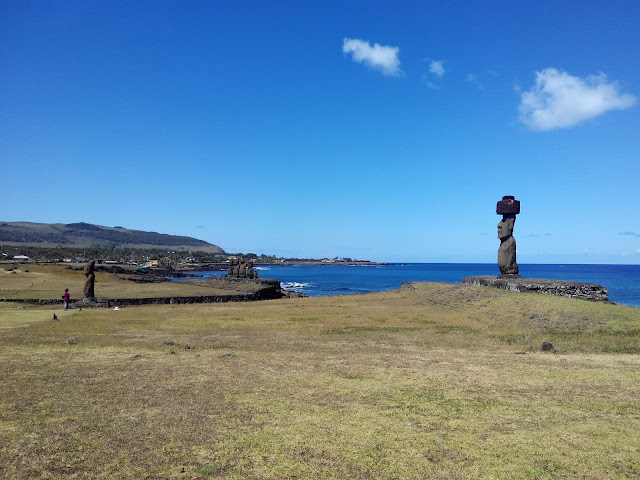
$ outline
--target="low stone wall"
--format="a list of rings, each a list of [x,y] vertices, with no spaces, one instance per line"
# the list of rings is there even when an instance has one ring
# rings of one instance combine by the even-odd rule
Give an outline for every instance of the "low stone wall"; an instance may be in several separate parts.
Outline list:
[[[591,301],[597,301],[608,302],[608,292],[602,285],[556,280],[517,278],[509,278],[489,276],[475,276],[473,277],[464,277],[462,281],[465,284],[477,286],[485,286],[510,290],[520,292],[538,292],[560,296]]]
[[[241,294],[214,295],[175,296],[167,297],[123,298],[100,298],[75,300],[71,299],[69,306],[71,308],[82,308],[101,307],[105,308],[117,306],[158,304],[184,304],[238,302],[254,301],[283,298],[285,296],[281,290],[279,281],[266,279],[259,282],[265,286],[253,293]],[[8,302],[14,302],[45,305],[62,305],[62,299],[7,299],[5,298],[0,300]]]
[[[62,305],[62,299],[41,299],[25,298],[27,299],[21,298],[8,298],[2,297],[0,301],[9,302],[26,303],[30,304],[51,305]]]

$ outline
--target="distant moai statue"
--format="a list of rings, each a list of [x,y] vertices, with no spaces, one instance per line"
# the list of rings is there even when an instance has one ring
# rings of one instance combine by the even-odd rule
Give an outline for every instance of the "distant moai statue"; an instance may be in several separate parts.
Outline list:
[[[247,265],[243,256],[241,256],[240,259],[240,267],[239,276],[242,277],[246,277],[247,275]]]
[[[229,265],[227,270],[227,274],[228,276],[232,276],[234,275],[234,271],[236,259],[235,258],[231,258],[229,261]]]
[[[234,271],[233,276],[238,277],[240,276],[241,263],[244,261],[241,255],[236,261],[236,263],[234,267]]]
[[[498,237],[501,242],[498,252],[498,264],[501,275],[518,276],[519,269],[516,260],[516,242],[513,236],[513,232],[516,218],[516,215],[520,213],[520,201],[516,200],[514,196],[503,196],[502,200],[497,202],[496,213],[504,216],[498,224]]]
[[[91,260],[84,266],[84,273],[87,278],[85,283],[83,292],[85,298],[94,298],[95,296],[94,290],[95,276],[94,269],[95,271],[95,260]]]
[[[247,262],[247,269],[246,274],[247,278],[252,279],[254,278],[254,271],[253,260],[252,262],[251,260]]]
[[[249,278],[251,279],[258,278],[258,272],[254,267],[253,260],[245,260],[244,256],[241,255],[237,258],[230,258],[227,273],[228,277],[243,278]]]

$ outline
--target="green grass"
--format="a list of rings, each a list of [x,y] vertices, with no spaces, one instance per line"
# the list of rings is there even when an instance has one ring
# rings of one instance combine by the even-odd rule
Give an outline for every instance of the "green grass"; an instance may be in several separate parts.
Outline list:
[[[278,300],[237,304],[168,305],[67,311],[0,303],[0,478],[131,478],[316,479],[635,478],[640,478],[640,358],[637,354],[640,309],[461,285],[415,284],[416,289],[366,295]],[[540,352],[541,341],[552,341],[558,354]]]

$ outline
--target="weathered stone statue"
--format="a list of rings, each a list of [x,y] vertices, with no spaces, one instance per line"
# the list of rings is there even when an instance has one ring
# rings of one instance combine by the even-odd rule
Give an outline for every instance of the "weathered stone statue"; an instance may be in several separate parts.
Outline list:
[[[503,196],[503,199],[497,203],[496,213],[504,216],[498,224],[498,237],[501,242],[498,252],[498,265],[502,275],[517,276],[519,271],[516,259],[516,242],[513,236],[513,231],[515,223],[516,215],[520,213],[520,202],[512,196]]]
[[[83,292],[85,298],[95,298],[94,290],[95,276],[94,272],[95,266],[95,260],[91,260],[84,266],[84,273],[87,278],[85,283]]]
[[[231,258],[229,262],[227,273],[228,276],[233,276],[234,272],[235,262],[236,262],[235,258]]]
[[[241,264],[244,260],[242,256],[236,260],[236,264],[234,268],[234,273],[232,274],[236,277],[239,277],[240,275]]]
[[[240,258],[240,267],[239,276],[242,277],[246,277],[247,265],[243,256],[241,257]]]
[[[254,278],[254,272],[253,261],[248,261],[247,264],[247,269],[246,274],[247,278],[252,279]]]

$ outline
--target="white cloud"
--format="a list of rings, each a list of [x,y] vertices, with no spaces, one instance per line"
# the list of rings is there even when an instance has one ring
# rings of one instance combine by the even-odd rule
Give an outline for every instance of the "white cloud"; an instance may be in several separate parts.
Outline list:
[[[398,57],[399,47],[383,46],[376,43],[372,46],[368,41],[357,39],[344,38],[342,50],[346,54],[351,53],[354,61],[358,63],[363,63],[372,68],[380,70],[387,76],[398,76],[402,73],[400,69],[400,62]]]
[[[521,93],[521,102],[519,108],[521,121],[532,129],[542,131],[570,127],[586,120],[594,118],[610,110],[628,108],[636,102],[637,98],[629,94],[619,94],[617,82],[607,82],[606,74],[592,75],[583,79],[553,68],[548,68],[536,73],[535,85],[528,91]]]
[[[441,61],[431,60],[429,69],[431,73],[440,78],[444,75],[445,71],[444,65],[444,61],[440,60]]]

